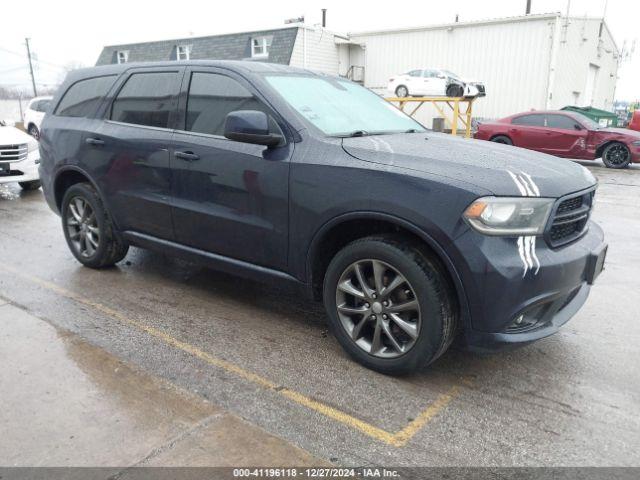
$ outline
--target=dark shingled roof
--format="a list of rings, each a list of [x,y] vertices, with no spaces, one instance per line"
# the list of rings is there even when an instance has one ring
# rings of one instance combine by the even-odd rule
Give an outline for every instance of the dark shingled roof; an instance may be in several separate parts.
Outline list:
[[[201,37],[196,37],[140,43],[105,46],[95,65],[117,64],[117,51],[124,50],[129,51],[128,62],[141,62],[171,60],[177,60],[177,45],[191,45],[190,59],[251,60],[251,38],[257,36],[273,36],[268,58],[261,58],[260,60],[272,63],[289,64],[297,33],[298,27],[287,28]]]

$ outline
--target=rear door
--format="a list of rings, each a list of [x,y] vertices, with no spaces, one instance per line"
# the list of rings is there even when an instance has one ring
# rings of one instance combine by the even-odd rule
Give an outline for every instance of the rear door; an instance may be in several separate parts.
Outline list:
[[[232,111],[245,110],[260,110],[270,116],[272,130],[282,134],[287,128],[255,89],[243,78],[228,70],[210,67],[202,68],[193,67],[188,70],[183,83],[180,107],[181,116],[179,126],[174,136],[171,163],[173,174],[173,217],[177,241],[195,248],[279,270],[286,269],[288,246],[288,184],[289,160],[293,150],[293,143],[289,141],[280,146],[272,148],[229,140],[223,136],[226,115]]]
[[[124,231],[132,231],[170,240],[174,238],[169,200],[171,192],[171,172],[169,166],[169,152],[177,111],[177,97],[185,67],[165,68],[134,68],[121,77],[114,91],[113,99],[105,105],[103,113],[105,119],[96,130],[90,133],[84,141],[91,150],[94,164],[100,170],[104,193],[107,197],[119,228]]]
[[[511,119],[511,125],[509,129],[509,135],[515,146],[534,150],[543,151],[546,147],[549,135],[546,128],[546,120],[544,114],[525,114]]]
[[[416,96],[417,95],[425,95],[426,92],[422,70],[414,70],[405,74],[405,81],[407,85],[410,95]]]
[[[584,150],[586,147],[586,140],[589,132],[579,123],[569,115],[557,114],[546,114],[547,121],[548,139],[543,151],[547,153],[563,157],[576,158],[584,156]]]

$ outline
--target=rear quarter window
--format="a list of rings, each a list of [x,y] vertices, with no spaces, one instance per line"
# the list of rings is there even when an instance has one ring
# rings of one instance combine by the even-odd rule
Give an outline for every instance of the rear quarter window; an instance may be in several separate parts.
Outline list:
[[[115,81],[116,75],[109,75],[81,80],[70,86],[63,96],[56,109],[55,115],[67,117],[88,117],[93,115],[103,98],[104,98]]]

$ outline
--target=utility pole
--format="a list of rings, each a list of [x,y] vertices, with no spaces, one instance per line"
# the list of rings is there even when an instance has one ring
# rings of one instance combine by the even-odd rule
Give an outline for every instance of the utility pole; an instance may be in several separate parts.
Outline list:
[[[527,0],[526,5],[526,10],[525,14],[528,15],[531,13],[531,0]]]
[[[37,97],[37,92],[32,62],[32,58],[30,50],[29,38],[25,38],[28,57],[30,72],[32,83],[33,90],[34,94],[34,97]]]

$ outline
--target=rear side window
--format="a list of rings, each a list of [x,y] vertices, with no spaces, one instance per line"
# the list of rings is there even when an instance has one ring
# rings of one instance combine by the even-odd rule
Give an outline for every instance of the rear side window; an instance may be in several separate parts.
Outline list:
[[[562,115],[547,115],[547,125],[549,128],[553,128],[569,130],[574,130],[577,123],[576,121],[568,116]]]
[[[88,117],[94,114],[99,104],[113,84],[116,76],[110,75],[82,80],[75,83],[67,90],[57,107],[55,114],[60,116],[71,117]]]
[[[241,110],[257,110],[262,111],[269,115],[270,113],[266,106],[260,101],[247,89],[237,81],[227,76],[218,74],[194,72],[191,78],[188,97],[185,130],[213,135],[223,135],[226,115],[231,112]],[[271,129],[278,128],[271,124]]]
[[[113,103],[110,118],[115,121],[126,123],[164,128],[168,128],[171,112],[175,110],[175,97],[179,72],[150,72],[132,74],[118,94]]]
[[[529,115],[525,115],[517,117],[512,119],[511,123],[517,125],[529,126],[544,127],[545,125],[545,119],[544,115],[536,114]]]

